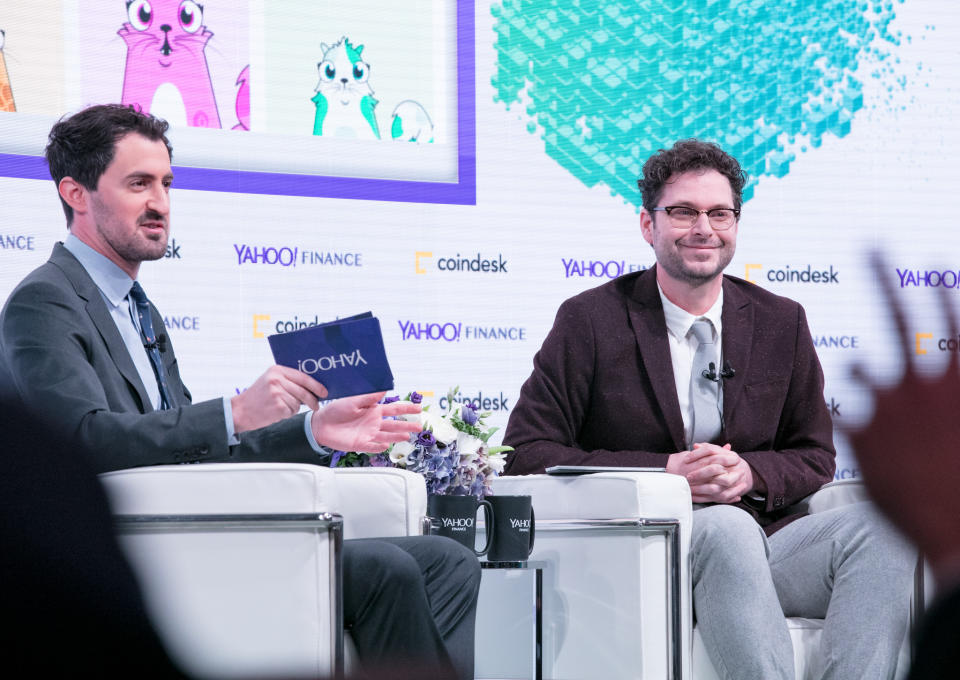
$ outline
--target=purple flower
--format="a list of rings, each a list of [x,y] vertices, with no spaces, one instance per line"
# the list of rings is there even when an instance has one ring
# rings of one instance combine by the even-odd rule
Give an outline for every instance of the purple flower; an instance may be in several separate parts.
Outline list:
[[[388,454],[383,453],[369,456],[369,462],[371,467],[392,467],[393,465]]]
[[[461,420],[468,425],[475,425],[478,420],[478,415],[472,404],[464,404],[461,409]]]
[[[392,403],[397,402],[400,400],[400,396],[391,396],[384,398],[382,401],[383,404],[388,404]]]
[[[335,451],[331,459],[330,466],[331,468],[336,467],[340,459],[346,455],[346,452],[342,451]]]
[[[470,487],[469,494],[478,498],[482,498],[487,493],[484,476],[477,475]]]
[[[432,447],[436,445],[436,439],[433,434],[431,430],[424,430],[419,433],[417,440],[417,444],[426,448]]]
[[[421,404],[423,397],[419,392],[413,391],[410,396],[408,400],[415,404]]]

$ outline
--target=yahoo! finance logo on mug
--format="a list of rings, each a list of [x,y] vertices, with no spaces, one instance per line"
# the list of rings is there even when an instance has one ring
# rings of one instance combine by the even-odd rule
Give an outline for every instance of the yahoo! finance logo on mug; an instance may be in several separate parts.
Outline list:
[[[459,517],[455,518],[451,517],[440,518],[442,525],[444,528],[454,532],[464,532],[473,527],[474,525],[474,518],[470,517]]]
[[[510,524],[512,528],[521,532],[529,532],[530,528],[531,521],[530,519],[526,519],[510,518]]]

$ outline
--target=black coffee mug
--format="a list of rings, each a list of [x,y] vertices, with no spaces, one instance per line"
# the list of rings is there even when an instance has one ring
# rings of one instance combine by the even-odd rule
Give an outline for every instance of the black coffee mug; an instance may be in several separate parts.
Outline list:
[[[526,561],[533,550],[535,537],[535,516],[530,495],[511,496],[493,495],[488,498],[493,508],[494,520],[493,540],[486,558],[492,562],[519,562]]]
[[[428,499],[428,514],[431,519],[431,533],[452,538],[470,549],[478,556],[486,554],[490,547],[495,532],[491,530],[493,523],[492,505],[486,500],[479,500],[473,496],[430,495]],[[486,543],[481,551],[476,550],[476,518],[478,506],[484,509],[486,531]]]

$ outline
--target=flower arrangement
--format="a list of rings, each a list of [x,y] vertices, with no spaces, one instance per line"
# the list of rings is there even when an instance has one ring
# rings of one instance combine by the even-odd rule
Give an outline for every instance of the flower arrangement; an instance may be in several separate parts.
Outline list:
[[[499,428],[485,426],[484,419],[490,416],[489,412],[480,412],[478,406],[468,402],[459,403],[455,400],[460,390],[458,386],[447,393],[447,411],[433,410],[426,404],[420,414],[404,417],[410,420],[418,419],[423,427],[422,432],[411,434],[408,441],[394,444],[385,452],[373,455],[351,452],[335,452],[331,467],[359,467],[363,466],[396,467],[419,473],[425,478],[428,494],[445,495],[471,495],[481,497],[491,494],[492,480],[502,472],[505,462],[504,453],[513,450],[510,446],[489,446],[489,439]],[[422,395],[412,391],[406,399],[414,403],[422,403]],[[384,404],[400,400],[398,396],[384,398]]]

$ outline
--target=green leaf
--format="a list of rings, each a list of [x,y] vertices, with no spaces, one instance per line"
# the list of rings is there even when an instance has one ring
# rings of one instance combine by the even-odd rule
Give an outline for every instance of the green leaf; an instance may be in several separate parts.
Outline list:
[[[497,447],[492,447],[488,450],[488,454],[494,454],[512,451],[515,449],[509,446],[495,446]]]
[[[482,434],[478,435],[483,442],[487,443],[490,437],[501,428],[493,427],[488,430]]]

